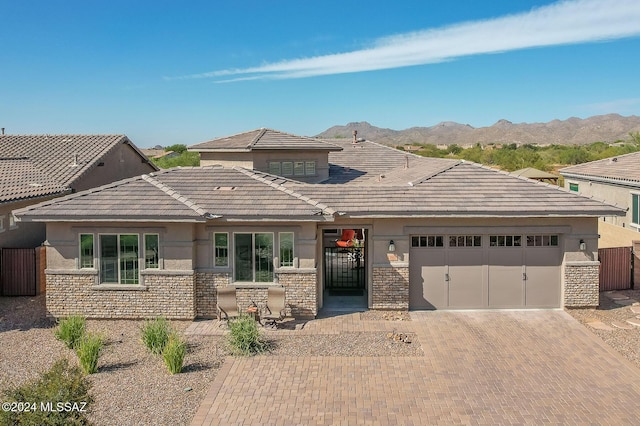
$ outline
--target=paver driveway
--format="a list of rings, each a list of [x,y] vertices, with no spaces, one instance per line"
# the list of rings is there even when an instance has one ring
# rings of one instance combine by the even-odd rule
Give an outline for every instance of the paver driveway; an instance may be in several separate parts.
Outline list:
[[[535,311],[411,312],[412,321],[393,325],[399,330],[415,332],[425,354],[419,357],[285,357],[265,356],[229,359],[220,372],[194,419],[192,424],[261,424],[270,425],[397,424],[416,425],[439,424],[638,424],[640,417],[640,371],[564,312],[559,310]],[[360,321],[355,313],[347,316],[311,321],[305,329],[305,333],[324,333],[381,329],[389,326],[388,322]]]

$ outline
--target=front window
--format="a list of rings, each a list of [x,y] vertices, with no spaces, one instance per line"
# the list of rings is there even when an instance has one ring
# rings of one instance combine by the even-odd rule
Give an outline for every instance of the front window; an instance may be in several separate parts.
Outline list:
[[[145,269],[155,269],[159,268],[159,238],[158,234],[144,234],[145,242]]]
[[[229,267],[228,235],[227,233],[214,233],[214,267]]]
[[[106,234],[100,236],[100,283],[139,284],[139,236],[136,234]]]
[[[273,270],[273,233],[235,233],[234,237],[235,255],[234,259],[235,263],[234,265],[235,269],[234,274],[235,281],[256,282],[273,282],[274,275]]]
[[[569,183],[569,190],[574,192],[578,192],[579,190],[579,184],[575,183]]]
[[[632,216],[632,223],[636,225],[640,225],[640,194],[632,194],[632,202],[631,206]]]
[[[94,238],[93,234],[80,234],[80,268],[94,268]]]
[[[281,267],[293,267],[294,239],[294,232],[279,232],[280,264]]]

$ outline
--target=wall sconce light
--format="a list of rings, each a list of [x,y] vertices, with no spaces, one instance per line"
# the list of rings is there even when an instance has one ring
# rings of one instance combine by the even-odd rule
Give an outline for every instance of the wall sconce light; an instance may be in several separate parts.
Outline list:
[[[394,252],[395,250],[395,244],[393,240],[390,240],[388,248],[389,253],[390,252]]]
[[[584,240],[582,238],[579,243],[579,249],[582,251],[586,251],[586,244]]]

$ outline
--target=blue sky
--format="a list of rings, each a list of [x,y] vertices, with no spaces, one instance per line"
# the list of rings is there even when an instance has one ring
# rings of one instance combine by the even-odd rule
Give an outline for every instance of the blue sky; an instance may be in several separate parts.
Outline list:
[[[65,0],[0,0],[0,127],[13,134],[106,133],[126,134],[140,147],[178,143],[189,144],[265,126],[300,135],[315,135],[334,125],[360,121],[399,130],[415,126],[430,126],[442,121],[454,121],[482,128],[504,118],[514,122],[538,122],[611,113],[640,116],[640,0],[580,0],[558,1],[501,0],[411,1],[285,1],[243,0],[227,1]]]

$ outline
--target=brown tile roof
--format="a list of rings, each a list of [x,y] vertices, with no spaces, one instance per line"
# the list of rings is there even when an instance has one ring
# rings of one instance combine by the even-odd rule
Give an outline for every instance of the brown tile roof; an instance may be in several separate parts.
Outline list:
[[[629,183],[635,185],[640,184],[640,152],[637,152],[610,158],[590,162],[568,167],[561,169],[560,172],[563,176],[579,176],[604,179],[622,183]]]
[[[63,192],[72,187],[77,180],[99,163],[101,159],[119,144],[131,142],[123,135],[0,135],[0,158],[18,158],[27,159],[30,164],[13,162],[0,162],[1,173],[6,175],[15,174],[25,179],[21,182],[14,182],[11,186],[0,183],[7,198],[20,199]],[[37,176],[44,182],[39,194],[30,189],[30,178]],[[143,156],[132,143],[131,146]],[[15,191],[10,196],[7,191]]]
[[[28,158],[0,158],[0,203],[15,201],[19,199],[41,197],[65,192],[67,189],[58,183],[50,179],[37,167]]]
[[[314,138],[299,136],[265,128],[262,128],[251,131],[225,137],[218,138],[205,142],[190,146],[189,150],[198,152],[219,151],[241,151],[264,150],[311,150],[332,151],[341,150],[336,145]]]
[[[28,220],[50,220],[64,218],[71,220],[90,220],[94,217],[123,220],[145,217],[158,220],[182,217],[199,221],[219,217],[223,220],[321,220],[334,215],[400,217],[498,217],[593,216],[625,215],[624,210],[571,192],[562,188],[501,172],[473,163],[456,160],[424,158],[367,141],[351,147],[349,142],[344,142],[344,151],[329,153],[334,175],[326,183],[309,184],[242,168],[225,169],[218,167],[180,168],[163,171],[145,177],[127,180],[87,193],[83,202],[79,194],[47,203],[39,207],[25,209],[17,214]]]
[[[18,210],[16,214],[28,220],[33,219],[105,220],[170,220],[203,221],[209,218],[221,216],[225,219],[260,219],[272,217],[295,218],[315,217],[321,219],[323,214],[333,214],[331,210],[324,211],[326,206],[302,196],[291,189],[270,184],[244,170],[228,169],[212,167],[176,168],[125,180]]]

